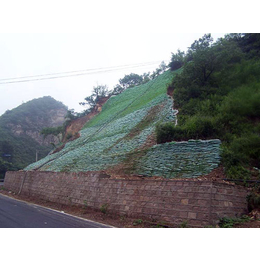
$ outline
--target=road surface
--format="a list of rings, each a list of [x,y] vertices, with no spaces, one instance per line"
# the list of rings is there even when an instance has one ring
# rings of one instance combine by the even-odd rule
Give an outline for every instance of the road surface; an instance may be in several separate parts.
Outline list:
[[[33,204],[28,203],[16,200],[0,194],[0,228],[106,228],[110,227],[110,226],[79,218],[57,211],[53,210]]]

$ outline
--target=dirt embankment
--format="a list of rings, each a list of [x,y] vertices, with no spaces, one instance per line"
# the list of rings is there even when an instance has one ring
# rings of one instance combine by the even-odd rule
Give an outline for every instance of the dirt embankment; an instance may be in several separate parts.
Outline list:
[[[100,113],[102,111],[102,107],[110,97],[109,95],[108,97],[106,97],[100,98],[99,102],[97,104],[91,112],[83,117],[76,119],[70,122],[68,126],[66,128],[65,133],[63,137],[62,142],[63,144],[54,151],[53,153],[56,153],[62,150],[65,146],[65,145],[68,141],[72,141],[80,137],[79,131],[83,128],[84,125],[96,115]]]
[[[104,98],[100,98],[97,104],[91,112],[85,116],[72,121],[66,128],[66,131],[62,141],[64,143],[69,139],[73,138],[74,139],[78,138],[79,136],[78,132],[82,129],[85,124],[96,115],[100,113],[102,111],[102,107],[106,102],[109,98],[110,97],[102,97]]]

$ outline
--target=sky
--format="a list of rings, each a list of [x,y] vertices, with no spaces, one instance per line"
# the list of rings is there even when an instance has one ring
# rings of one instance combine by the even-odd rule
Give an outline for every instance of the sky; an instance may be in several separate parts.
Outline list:
[[[160,64],[163,60],[167,65],[171,57],[171,53],[180,49],[184,51],[196,40],[203,36],[206,32],[200,33],[137,33],[133,36],[126,33],[18,33],[0,34],[0,83],[6,82],[1,79],[13,78],[67,72],[101,68],[110,68],[125,65],[129,65],[130,68],[111,70],[107,72],[83,75],[75,77],[58,78],[49,80],[33,81],[8,84],[0,84],[0,114],[16,107],[27,101],[45,96],[51,96],[65,105],[70,109],[74,109],[78,112],[82,111],[84,107],[78,104],[86,97],[90,95],[94,86],[102,84],[107,85],[110,90],[126,75],[132,73],[142,74],[145,72],[154,71]],[[131,65],[147,63],[148,62],[155,62],[150,66],[135,67]],[[224,36],[225,33],[211,33],[214,39]]]
[[[27,101],[44,96],[51,96],[57,100],[63,102],[68,108],[80,112],[85,108],[78,104],[83,101],[85,97],[90,95],[93,87],[99,84],[105,84],[111,89],[118,83],[119,79],[130,73],[140,74],[154,71],[159,65],[161,61],[169,62],[172,53],[180,49],[184,51],[197,39],[207,33],[211,32],[214,39],[224,36],[228,32],[252,32],[258,23],[258,8],[251,8],[254,1],[249,0],[247,5],[236,3],[236,12],[234,12],[234,3],[221,0],[216,4],[210,6],[206,0],[193,1],[189,0],[181,1],[163,0],[159,1],[149,0],[97,0],[93,1],[85,0],[37,0],[9,0],[0,2],[0,115],[6,111],[14,108]],[[143,63],[156,62],[153,66],[132,68],[76,77],[8,84],[3,84],[2,79],[102,68]]]

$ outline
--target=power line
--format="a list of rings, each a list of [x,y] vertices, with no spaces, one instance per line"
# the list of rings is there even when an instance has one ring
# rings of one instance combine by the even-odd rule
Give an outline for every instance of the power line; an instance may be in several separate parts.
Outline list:
[[[43,74],[39,75],[29,76],[20,77],[12,78],[0,79],[0,84],[5,84],[20,83],[34,81],[46,80],[62,78],[68,77],[72,77],[85,75],[103,73],[107,72],[120,70],[125,69],[141,67],[149,66],[153,65],[158,64],[159,61],[153,61],[155,62],[150,62],[135,64],[124,65],[118,66],[108,67],[102,68],[90,69],[74,71],[57,73]]]
[[[0,79],[0,81],[12,80],[19,79],[27,78],[38,77],[50,76],[55,75],[65,74],[69,74],[83,72],[99,70],[118,68],[122,67],[137,66],[143,66],[156,63],[160,62],[158,61],[150,61],[152,62],[148,62],[133,64],[123,65],[108,67],[104,67],[92,69],[88,69],[72,71],[63,72],[55,73],[43,74],[27,76],[20,77],[16,77],[10,78]]]

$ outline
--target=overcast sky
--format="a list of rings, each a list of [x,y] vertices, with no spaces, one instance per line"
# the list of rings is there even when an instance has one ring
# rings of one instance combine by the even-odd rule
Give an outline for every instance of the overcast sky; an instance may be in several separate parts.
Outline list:
[[[119,79],[132,72],[140,74],[155,70],[159,65],[161,61],[170,61],[172,51],[176,52],[178,48],[184,51],[197,39],[209,32],[245,32],[252,31],[252,25],[258,25],[258,8],[251,8],[251,4],[236,3],[236,12],[231,11],[235,7],[232,1],[219,0],[218,4],[211,5],[205,0],[192,1],[152,0],[97,0],[93,1],[83,0],[37,0],[9,0],[0,2],[0,83],[2,79],[91,69],[158,61],[154,66],[138,68],[67,78],[11,84],[0,84],[0,114],[32,99],[50,95],[57,100],[62,102],[71,109],[78,111],[84,109],[79,104],[87,96],[91,94],[92,87],[98,84],[105,84],[111,89],[117,84]],[[211,33],[214,39],[221,37],[227,33]]]
[[[85,109],[78,104],[87,96],[91,94],[92,87],[98,84],[105,84],[111,89],[117,84],[119,79],[132,72],[139,74],[155,70],[159,65],[162,60],[168,63],[171,57],[171,52],[176,52],[178,48],[185,51],[194,41],[204,35],[204,32],[200,33],[138,33],[134,35],[114,33],[57,34],[43,34],[39,33],[31,34],[22,33],[14,34],[0,34],[0,79],[38,75],[99,68],[107,68],[115,66],[136,64],[150,62],[158,62],[150,66],[140,67],[86,75],[75,77],[10,84],[0,84],[0,114],[32,99],[47,96],[51,96],[57,100],[62,102],[71,109],[78,111]],[[211,33],[214,39],[224,36],[224,33]]]

